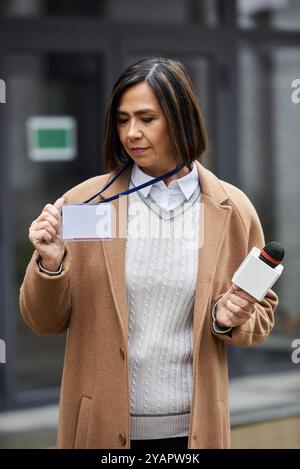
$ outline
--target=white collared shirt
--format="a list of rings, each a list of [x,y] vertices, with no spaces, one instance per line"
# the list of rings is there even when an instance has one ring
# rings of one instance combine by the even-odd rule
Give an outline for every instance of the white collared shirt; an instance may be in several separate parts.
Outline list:
[[[191,165],[192,169],[187,175],[173,181],[167,186],[163,180],[159,181],[152,185],[139,190],[145,198],[151,195],[151,196],[160,206],[166,210],[172,210],[184,202],[189,200],[197,187],[200,183],[196,166],[193,161]],[[131,180],[134,186],[138,186],[155,178],[146,174],[136,163],[134,163],[131,174]]]

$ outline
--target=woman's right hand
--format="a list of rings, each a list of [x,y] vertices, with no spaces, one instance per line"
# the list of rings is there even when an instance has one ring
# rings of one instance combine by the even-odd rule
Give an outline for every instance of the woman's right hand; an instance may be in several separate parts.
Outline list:
[[[46,204],[41,213],[31,224],[29,230],[29,239],[40,256],[42,265],[46,269],[50,271],[57,271],[63,259],[65,252],[65,245],[61,238],[61,229],[62,221],[60,211],[64,202],[64,198],[60,197],[54,204]]]

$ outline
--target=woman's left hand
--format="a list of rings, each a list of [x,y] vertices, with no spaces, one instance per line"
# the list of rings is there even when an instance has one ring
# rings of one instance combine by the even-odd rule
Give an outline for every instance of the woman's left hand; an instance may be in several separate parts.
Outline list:
[[[217,305],[216,316],[216,320],[218,325],[222,327],[231,327],[240,326],[250,319],[255,310],[255,303],[258,301],[253,297],[234,284],[232,284],[231,288],[225,293]]]

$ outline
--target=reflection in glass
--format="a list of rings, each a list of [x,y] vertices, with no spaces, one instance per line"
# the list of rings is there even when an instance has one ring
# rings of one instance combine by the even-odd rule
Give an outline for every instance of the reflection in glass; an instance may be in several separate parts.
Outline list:
[[[160,23],[193,23],[202,24],[206,26],[215,27],[219,25],[220,17],[219,4],[220,0],[148,0],[120,0],[77,0],[58,2],[51,0],[1,0],[0,5],[0,16],[19,17],[42,17],[46,16],[65,17],[75,17],[106,18],[112,20],[131,22]]]
[[[237,4],[238,8],[238,25],[244,29],[256,27],[287,30],[300,30],[300,4],[299,0],[238,0]]]
[[[11,56],[9,63],[10,98],[7,104],[9,108],[9,177],[10,181],[12,253],[14,275],[11,292],[15,327],[16,331],[16,379],[18,391],[58,386],[61,378],[65,340],[65,335],[54,335],[50,337],[39,337],[29,329],[20,316],[18,302],[19,290],[28,263],[33,252],[33,247],[28,238],[28,230],[31,223],[41,212],[46,203],[53,202],[70,188],[88,178],[104,172],[103,164],[100,159],[100,147],[102,130],[103,106],[100,90],[102,85],[100,70],[101,62],[97,56],[66,54],[45,54],[41,56],[25,53]],[[26,139],[26,124],[31,116],[70,116],[78,125],[78,139],[77,157],[73,160],[51,161],[47,158],[34,161],[30,159]]]
[[[267,241],[277,240],[285,247],[286,255],[283,263],[285,267],[283,274],[274,287],[280,298],[280,302],[276,312],[276,321],[274,330],[266,342],[248,352],[243,362],[244,370],[255,371],[288,369],[293,366],[291,359],[291,346],[292,338],[300,337],[300,292],[297,280],[300,276],[300,213],[298,209],[300,202],[300,160],[299,156],[300,104],[294,104],[291,98],[293,90],[291,86],[294,78],[298,76],[300,68],[300,50],[284,48],[271,51],[254,51],[247,49],[242,50],[240,61],[241,79],[241,148],[243,188],[253,202],[262,221]]]

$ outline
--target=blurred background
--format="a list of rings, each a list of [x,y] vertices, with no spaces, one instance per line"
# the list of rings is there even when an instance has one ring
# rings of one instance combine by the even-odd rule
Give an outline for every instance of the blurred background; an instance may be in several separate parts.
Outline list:
[[[0,363],[0,448],[53,447],[55,442],[60,382],[64,355],[65,335],[38,337],[29,330],[21,318],[18,305],[19,289],[33,250],[28,238],[28,228],[45,203],[54,201],[69,188],[92,176],[107,172],[100,153],[107,100],[115,81],[124,68],[139,58],[161,55],[181,60],[189,71],[200,99],[208,129],[212,150],[200,161],[219,177],[241,188],[253,202],[261,220],[267,241],[278,240],[286,249],[285,270],[274,288],[280,298],[274,330],[265,343],[248,349],[229,348],[230,398],[233,447],[300,448],[300,364],[292,360],[292,341],[300,337],[300,144],[300,104],[292,101],[293,81],[300,78],[300,0],[0,0],[0,77],[6,84],[6,102],[0,103],[0,249],[1,255],[0,338],[6,342],[6,364]]]

